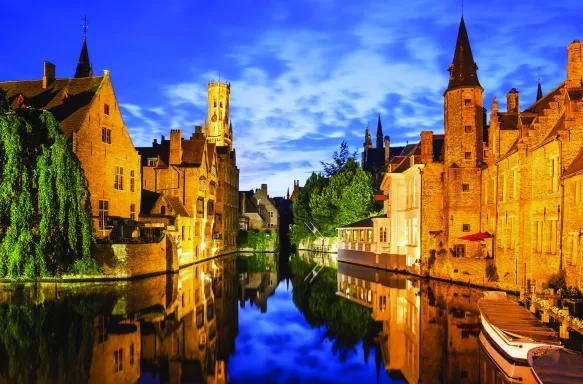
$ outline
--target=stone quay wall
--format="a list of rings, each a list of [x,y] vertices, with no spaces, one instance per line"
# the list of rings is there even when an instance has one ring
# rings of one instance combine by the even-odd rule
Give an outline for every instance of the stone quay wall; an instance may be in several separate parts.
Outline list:
[[[315,252],[338,253],[338,241],[337,237],[320,237],[315,239],[308,239],[304,240],[297,246],[297,250],[302,250]]]

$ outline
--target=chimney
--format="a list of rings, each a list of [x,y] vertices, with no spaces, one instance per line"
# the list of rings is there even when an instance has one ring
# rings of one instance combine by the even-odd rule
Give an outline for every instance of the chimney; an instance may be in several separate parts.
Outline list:
[[[203,129],[202,126],[195,126],[195,132],[192,134],[191,139],[205,140],[205,137],[203,133]]]
[[[492,107],[492,112],[493,114],[497,114],[498,112],[498,103],[496,99],[496,96],[493,96]]]
[[[575,40],[567,47],[568,53],[567,76],[566,84],[567,88],[572,88],[583,87],[583,44],[579,40]]]
[[[165,140],[165,136],[163,135],[161,135],[161,144],[163,144]]]
[[[385,136],[384,138],[385,156],[385,166],[390,160],[390,138],[389,136]]]
[[[421,137],[421,162],[423,163],[428,164],[433,162],[433,131],[422,131],[420,135]]]
[[[157,139],[154,139],[152,145],[153,147],[157,147],[158,145]]]
[[[170,130],[170,145],[169,164],[180,164],[182,161],[182,141],[181,130],[177,129]]]
[[[45,61],[44,64],[44,74],[42,80],[42,87],[46,89],[55,79],[56,77],[56,68],[54,64]]]
[[[268,192],[267,188],[267,184],[261,184],[261,191],[265,193],[266,197],[268,195],[267,190]]]
[[[241,193],[240,196],[240,204],[241,214],[244,215],[246,211],[246,198],[245,193]]]
[[[512,88],[507,95],[507,112],[512,112],[516,113],[520,111],[519,102],[519,92],[515,89],[517,88]]]

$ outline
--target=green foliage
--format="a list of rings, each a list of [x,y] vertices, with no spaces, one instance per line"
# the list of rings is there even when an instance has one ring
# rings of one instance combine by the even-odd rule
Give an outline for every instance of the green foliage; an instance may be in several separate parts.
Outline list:
[[[0,198],[0,277],[16,279],[63,273],[77,260],[82,259],[85,272],[98,272],[91,260],[91,246],[94,241],[94,232],[91,215],[88,187],[80,162],[72,151],[71,143],[63,133],[58,123],[51,113],[26,107],[13,111],[6,110],[6,102],[0,101]]]
[[[277,235],[275,230],[268,230],[264,231],[254,230],[250,230],[248,231],[240,231],[237,235],[237,244],[238,248],[251,248],[259,252],[264,252],[270,249],[274,249],[276,244],[277,239]]]
[[[325,267],[311,284],[303,279],[309,273],[315,264],[309,264],[298,257],[293,257],[289,263],[294,277],[292,298],[294,303],[312,327],[326,327],[325,337],[333,343],[333,350],[340,355],[341,360],[346,359],[348,351],[354,351],[355,346],[374,332],[374,322],[371,317],[371,310],[337,295],[337,275],[336,270]]]
[[[333,176],[344,167],[349,159],[355,159],[357,153],[356,151],[350,154],[347,143],[346,141],[342,141],[340,148],[340,152],[334,150],[333,157],[333,161],[329,163],[321,162],[323,169],[324,173],[328,178]]]
[[[250,256],[240,256],[240,260],[245,262],[246,266],[245,270],[248,272],[257,272],[276,271],[277,269],[275,255],[272,253],[256,253]]]
[[[488,265],[487,264],[485,271],[486,276],[488,279],[488,281],[497,281],[499,280],[498,276],[497,269],[496,265],[493,263]]]
[[[569,287],[565,289],[559,289],[557,293],[561,296],[561,299],[563,299],[578,300],[583,299],[583,294],[579,288],[572,286]]]
[[[563,290],[567,288],[566,279],[566,273],[564,269],[562,269],[558,272],[550,275],[548,280],[547,283],[547,287],[554,289],[557,293],[560,289],[564,289]]]
[[[338,162],[340,166],[328,179],[318,174],[312,174],[304,187],[297,196],[293,203],[294,224],[291,231],[290,238],[292,244],[298,245],[302,240],[315,237],[310,229],[313,225],[318,231],[318,236],[331,237],[336,236],[336,228],[371,216],[374,211],[373,198],[373,182],[370,173],[362,169],[353,157],[348,157],[344,163]]]

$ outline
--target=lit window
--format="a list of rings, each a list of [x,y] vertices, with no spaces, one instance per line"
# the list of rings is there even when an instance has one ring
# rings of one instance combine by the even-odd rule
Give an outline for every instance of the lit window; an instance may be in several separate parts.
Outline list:
[[[103,127],[102,130],[102,142],[109,144],[111,144],[111,129],[110,129]]]
[[[161,215],[165,215],[166,213],[166,208],[163,204],[160,208],[160,211]]]
[[[465,152],[464,155],[466,160],[471,160],[471,152]]]
[[[114,188],[119,190],[123,190],[123,167],[116,166],[115,169],[115,173]]]
[[[464,192],[468,192],[470,191],[470,187],[469,183],[463,183],[462,186],[462,191]]]
[[[131,192],[134,192],[134,170],[131,170],[130,173],[130,188]]]
[[[462,231],[465,232],[469,232],[470,230],[470,224],[463,224]]]
[[[108,104],[104,104],[104,113],[105,115],[109,115],[109,106]]]
[[[199,179],[199,190],[202,191],[206,191],[206,178],[204,176]]]
[[[99,228],[104,229],[106,228],[108,213],[108,200],[99,200]]]
[[[148,158],[147,161],[147,166],[156,166],[157,164],[157,158]]]
[[[114,368],[114,372],[119,372],[123,370],[123,349],[119,349],[114,352],[115,363]]]

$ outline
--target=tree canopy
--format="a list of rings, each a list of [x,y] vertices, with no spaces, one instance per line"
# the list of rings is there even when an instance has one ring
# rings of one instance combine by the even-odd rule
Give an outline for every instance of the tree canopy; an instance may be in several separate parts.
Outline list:
[[[342,141],[340,148],[340,152],[334,151],[332,158],[332,162],[328,163],[322,161],[323,171],[326,177],[330,177],[336,174],[339,170],[343,168],[349,159],[355,159],[357,153],[356,151],[351,154],[349,151],[348,146],[346,141]]]
[[[14,111],[10,110],[4,94],[0,93],[0,276],[16,279],[63,273],[67,271],[89,273],[97,271],[97,266],[90,254],[94,236],[88,187],[81,164],[73,152],[71,142],[63,133],[59,124],[50,112],[38,110],[30,107],[21,107]]]
[[[374,200],[373,181],[370,173],[362,169],[354,157],[347,156],[344,161],[340,159],[349,152],[344,141],[341,146],[340,155],[336,151],[333,156],[333,163],[340,167],[334,170],[330,177],[326,177],[321,174],[313,173],[295,198],[293,204],[294,223],[291,230],[290,237],[292,244],[298,245],[301,241],[310,237],[323,236],[335,236],[336,228],[368,217],[374,212]],[[317,231],[311,229],[315,227]]]

